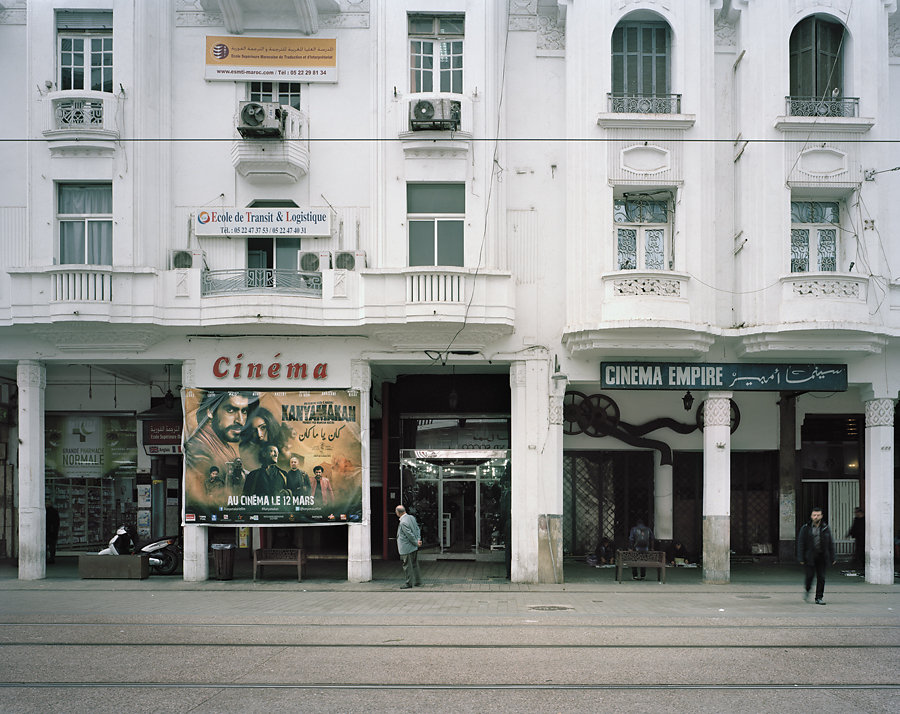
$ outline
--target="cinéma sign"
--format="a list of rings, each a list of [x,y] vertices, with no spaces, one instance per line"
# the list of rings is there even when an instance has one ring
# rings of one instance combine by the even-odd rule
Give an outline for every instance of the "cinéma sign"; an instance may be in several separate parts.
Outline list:
[[[242,209],[226,208],[219,209],[207,208],[199,208],[194,211],[193,227],[195,235],[202,236],[246,235],[299,236],[331,236],[331,216],[329,210],[321,208],[281,208],[246,208]]]
[[[847,364],[824,364],[814,365],[725,363],[658,363],[636,362],[602,362],[601,367],[601,384],[603,389],[708,390],[747,391],[822,391],[826,392],[847,391]]]

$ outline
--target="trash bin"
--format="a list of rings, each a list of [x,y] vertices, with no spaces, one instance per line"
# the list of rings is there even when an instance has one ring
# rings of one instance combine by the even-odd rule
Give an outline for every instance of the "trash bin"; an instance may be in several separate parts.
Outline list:
[[[220,580],[229,580],[233,579],[235,552],[236,547],[234,544],[222,543],[216,543],[211,546],[213,552],[215,567],[215,579]]]

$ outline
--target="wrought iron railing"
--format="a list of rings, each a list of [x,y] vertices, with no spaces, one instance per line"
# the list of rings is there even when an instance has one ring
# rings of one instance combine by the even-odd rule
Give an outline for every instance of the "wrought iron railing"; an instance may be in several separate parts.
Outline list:
[[[788,116],[809,117],[858,117],[858,110],[859,98],[852,97],[832,98],[825,99],[813,97],[786,96],[786,112]]]
[[[681,110],[681,94],[663,94],[641,95],[618,93],[608,93],[609,111],[613,113],[667,114],[679,114]]]
[[[302,272],[294,270],[260,269],[235,269],[227,270],[202,271],[201,276],[201,295],[206,296],[226,294],[269,292],[314,297],[322,297],[322,276],[320,272]]]

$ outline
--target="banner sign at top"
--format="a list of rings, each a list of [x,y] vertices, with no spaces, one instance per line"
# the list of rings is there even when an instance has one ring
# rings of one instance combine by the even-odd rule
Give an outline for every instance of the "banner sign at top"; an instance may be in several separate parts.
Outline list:
[[[602,362],[601,367],[601,387],[606,389],[686,390],[761,391],[811,391],[834,392],[847,390],[848,369],[846,364],[801,365],[785,364],[704,363]]]
[[[291,82],[337,82],[337,39],[309,38],[284,38],[229,36],[206,36],[206,64],[205,79],[225,81],[272,81],[283,80]]]
[[[280,207],[278,208],[247,208],[239,209],[227,208],[219,209],[205,208],[197,209],[193,215],[194,234],[200,236],[258,235],[291,236],[331,236],[331,211],[323,208],[302,208]]]

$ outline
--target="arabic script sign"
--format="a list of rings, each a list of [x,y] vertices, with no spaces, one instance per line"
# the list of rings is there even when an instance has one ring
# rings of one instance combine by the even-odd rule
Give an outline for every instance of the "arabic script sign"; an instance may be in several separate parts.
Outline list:
[[[826,392],[847,391],[847,364],[796,365],[790,364],[690,363],[603,362],[601,366],[601,384],[603,389],[708,390],[751,391],[821,391]]]

